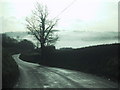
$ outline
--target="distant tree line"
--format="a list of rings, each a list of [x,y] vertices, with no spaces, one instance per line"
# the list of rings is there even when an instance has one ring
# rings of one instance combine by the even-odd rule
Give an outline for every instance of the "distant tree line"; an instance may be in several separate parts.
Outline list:
[[[25,39],[24,39],[20,41],[17,40],[13,38],[11,38],[5,34],[2,34],[2,47],[7,49],[8,51],[12,53],[12,52],[15,53],[13,52],[18,53],[27,51],[34,50],[35,46],[32,42]]]

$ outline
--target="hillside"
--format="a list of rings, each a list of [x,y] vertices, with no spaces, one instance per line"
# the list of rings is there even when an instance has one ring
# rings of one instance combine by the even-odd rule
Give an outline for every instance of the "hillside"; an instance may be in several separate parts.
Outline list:
[[[39,63],[43,65],[57,67],[65,68],[70,69],[81,71],[98,75],[108,78],[112,79],[113,80],[117,80],[118,78],[118,53],[120,44],[109,44],[105,45],[101,45],[88,47],[84,48],[72,49],[68,49],[56,50],[50,51],[48,50],[43,61],[41,60],[40,59],[40,54],[36,52],[29,54],[23,54],[19,57],[23,60],[26,60],[32,62]]]
[[[32,42],[31,44],[31,42],[26,40],[22,40],[19,42],[15,39],[11,38],[5,34],[1,34],[2,36],[2,88],[13,88],[17,81],[18,81],[19,75],[19,69],[17,64],[13,58],[12,59],[12,55],[23,52],[27,52],[32,50],[33,48],[34,50],[34,46]]]
[[[4,34],[2,34],[2,88],[12,88],[15,84],[19,77],[19,71],[17,63],[16,63],[12,57],[12,53],[13,54],[17,53],[16,49],[17,43],[16,45],[17,41],[16,40],[11,38]]]

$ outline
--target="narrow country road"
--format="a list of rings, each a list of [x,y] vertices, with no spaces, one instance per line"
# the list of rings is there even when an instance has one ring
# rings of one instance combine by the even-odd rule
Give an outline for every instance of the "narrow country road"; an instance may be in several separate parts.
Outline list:
[[[14,88],[118,88],[117,83],[112,82],[107,80],[105,80],[102,78],[81,72],[70,70],[58,68],[47,67],[37,64],[27,62],[23,61],[20,58],[19,60],[19,55],[21,54],[15,54],[17,55],[13,55],[13,57],[17,63],[19,67],[20,73],[19,81],[17,83]]]

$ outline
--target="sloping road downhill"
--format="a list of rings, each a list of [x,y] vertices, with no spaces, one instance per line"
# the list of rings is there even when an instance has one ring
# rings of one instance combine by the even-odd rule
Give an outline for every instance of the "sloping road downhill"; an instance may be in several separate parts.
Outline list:
[[[107,80],[105,80],[99,77],[91,75],[92,74],[88,74],[80,72],[69,70],[59,68],[55,68],[49,67],[41,66],[38,64],[30,63],[23,61],[20,59],[19,60],[19,55],[21,54],[15,54],[17,55],[13,55],[13,57],[17,63],[19,67],[20,71],[20,75],[19,80],[15,86],[14,88],[118,88],[117,83],[111,82]]]

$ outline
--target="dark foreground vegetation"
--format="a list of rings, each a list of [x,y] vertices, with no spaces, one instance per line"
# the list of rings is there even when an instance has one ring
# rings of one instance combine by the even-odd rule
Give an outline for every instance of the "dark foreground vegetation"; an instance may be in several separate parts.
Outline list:
[[[18,67],[16,63],[13,59],[9,52],[7,50],[3,49],[2,62],[2,87],[5,88],[9,88],[13,87],[15,83],[16,83],[18,79],[19,73]]]
[[[14,52],[16,45],[16,43],[17,41],[9,37],[4,34],[2,36],[2,88],[9,88],[13,87],[16,82],[17,81],[19,76],[19,72],[18,67],[16,63],[12,57],[12,54],[16,52]]]
[[[80,71],[97,75],[104,77],[111,80],[117,81],[118,79],[118,73],[119,75],[118,68],[118,58],[120,62],[120,59],[118,57],[118,53],[120,44],[111,44],[107,45],[102,45],[94,46],[83,48],[74,49],[70,48],[65,48],[58,50],[57,50],[52,47],[50,47],[45,50],[47,52],[44,55],[44,60],[40,60],[41,56],[40,57],[40,52],[37,50],[33,51],[35,52],[27,53],[22,53],[20,57],[23,60],[36,63],[40,63],[42,65],[57,67],[59,67],[69,69],[76,70]]]
[[[15,54],[23,52],[30,50],[34,48],[34,45],[30,42],[26,40],[23,40],[19,42],[15,39],[9,37],[5,34],[2,34],[2,88],[12,88],[15,84],[17,81],[19,77],[19,71],[17,63],[16,63],[12,57],[13,54]]]

